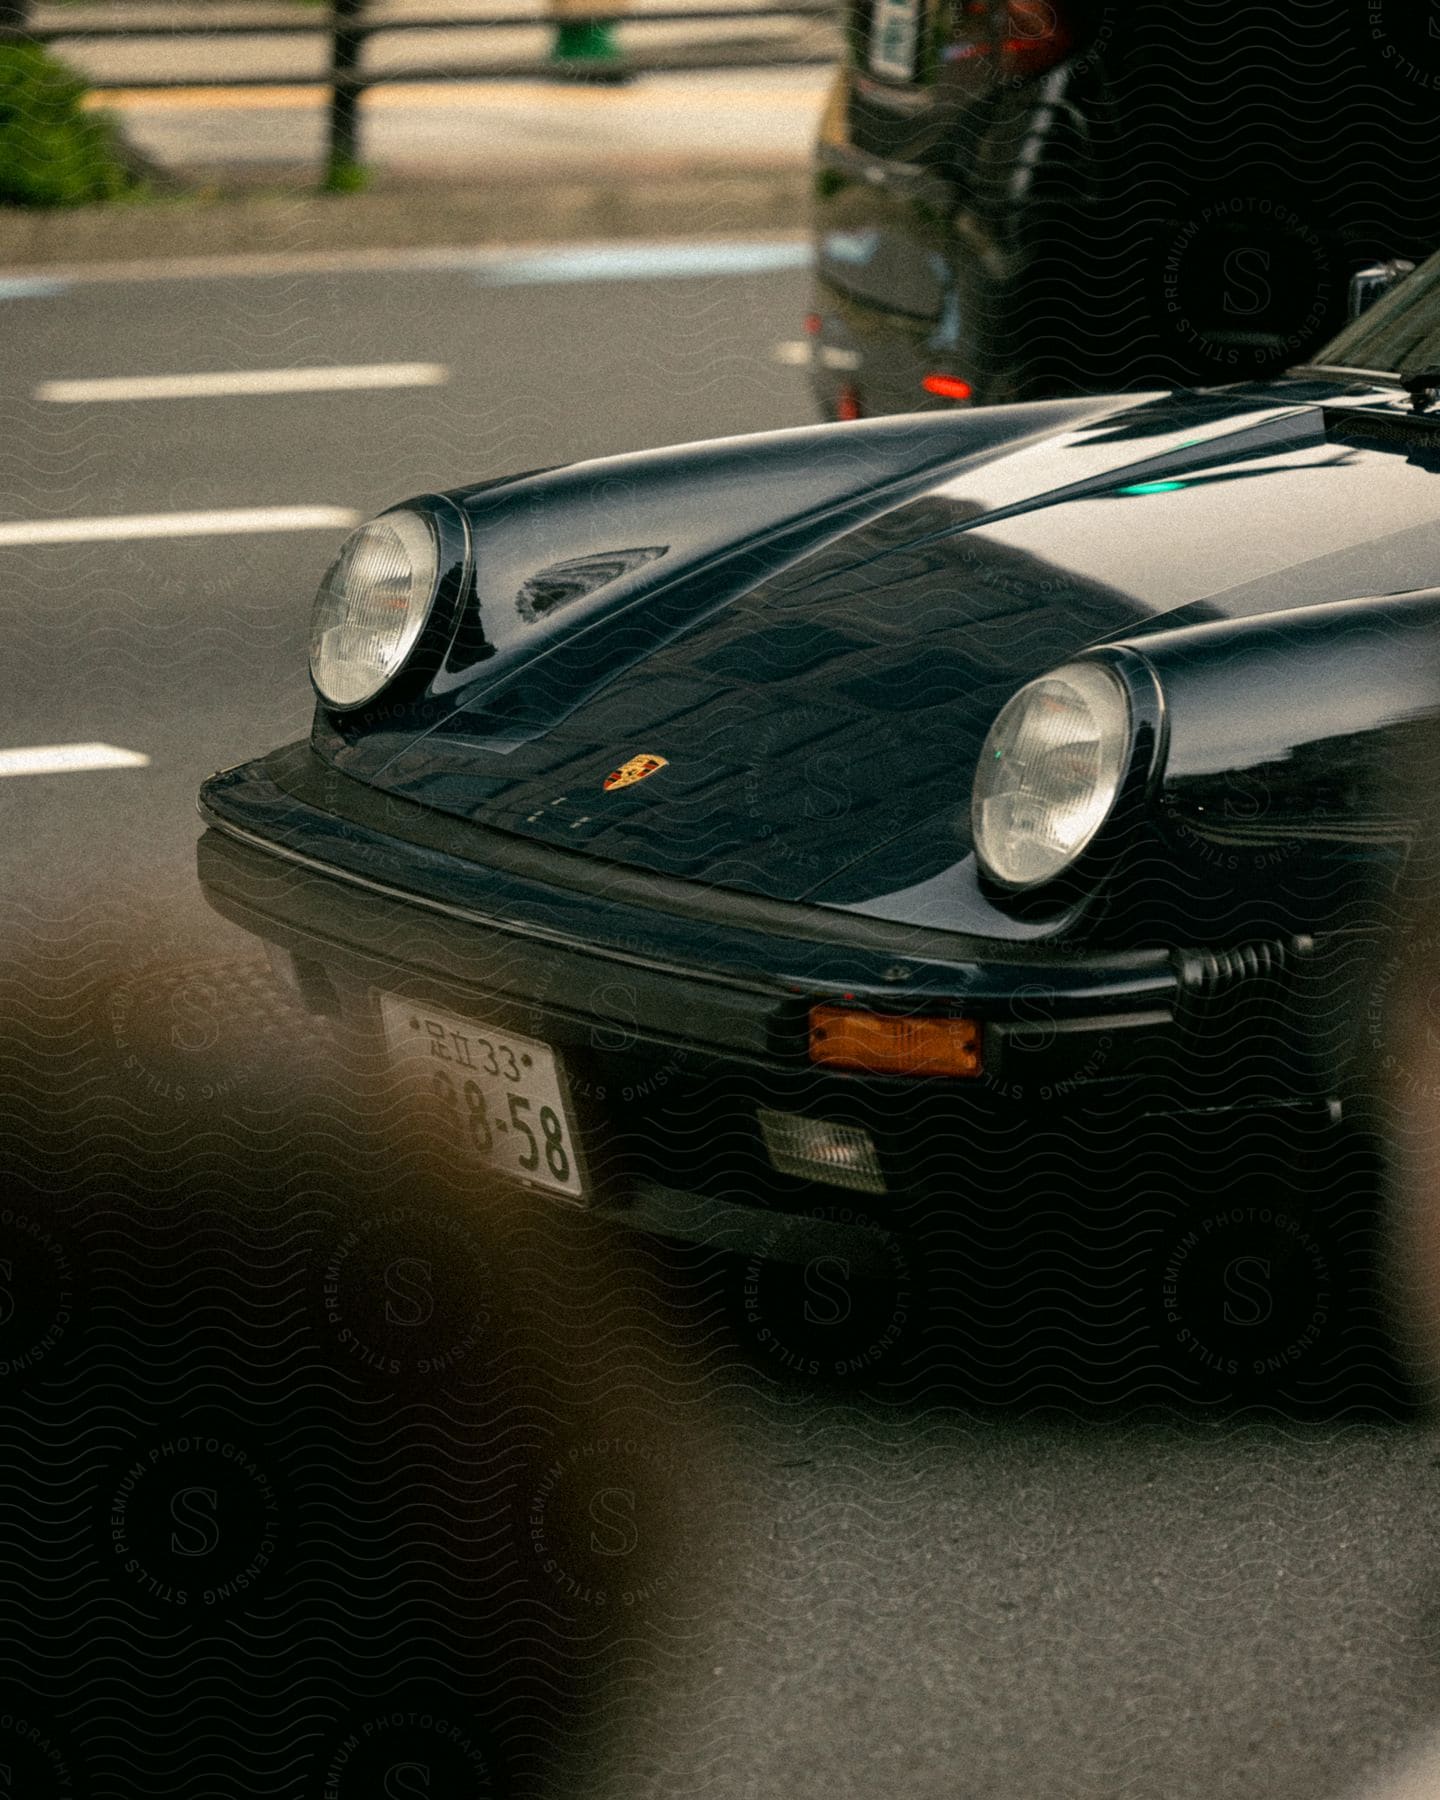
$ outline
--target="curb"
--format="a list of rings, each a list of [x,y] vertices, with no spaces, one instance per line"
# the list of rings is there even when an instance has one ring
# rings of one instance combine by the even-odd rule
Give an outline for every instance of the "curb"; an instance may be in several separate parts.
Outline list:
[[[472,179],[377,177],[374,188],[357,195],[326,195],[301,185],[263,190],[201,190],[188,197],[43,212],[0,208],[0,268],[8,274],[90,263],[110,264],[224,256],[264,256],[487,243],[545,242],[804,231],[808,223],[810,172],[793,167],[731,173],[664,166],[599,181],[511,181],[488,193]]]

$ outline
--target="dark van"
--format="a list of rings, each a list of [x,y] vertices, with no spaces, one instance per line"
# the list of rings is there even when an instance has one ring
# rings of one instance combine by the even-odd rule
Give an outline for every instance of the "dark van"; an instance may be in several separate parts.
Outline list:
[[[1267,374],[1303,360],[1344,322],[1351,275],[1378,260],[1425,257],[1440,236],[1440,4],[1435,0],[1271,0],[1193,6],[1178,0],[850,0],[846,54],[824,114],[815,158],[817,294],[808,324],[816,389],[828,417],[1169,385],[1211,385]]]

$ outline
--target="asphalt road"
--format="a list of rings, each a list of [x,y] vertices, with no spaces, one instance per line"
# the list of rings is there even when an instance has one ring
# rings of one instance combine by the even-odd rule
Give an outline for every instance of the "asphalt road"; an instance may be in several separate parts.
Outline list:
[[[774,344],[793,339],[807,299],[801,272],[575,281],[575,265],[546,258],[511,277],[478,252],[473,268],[425,272],[399,256],[386,271],[70,284],[60,293],[22,285],[0,302],[0,378],[10,430],[0,452],[0,521],[21,522],[293,506],[333,507],[364,516],[401,497],[520,469],[704,437],[811,422],[815,416],[802,372],[774,361]],[[103,740],[150,756],[149,769],[3,782],[5,890],[34,900],[127,892],[174,935],[210,930],[189,881],[194,790],[204,774],[306,732],[310,698],[304,660],[309,600],[343,528],[154,540],[0,545],[7,602],[7,743],[18,746]],[[443,385],[366,391],[74,404],[36,399],[41,381],[337,364],[437,363],[447,372]],[[797,262],[798,245],[761,245],[758,259]],[[647,263],[628,251],[618,270]]]
[[[7,1187],[0,1201],[0,1442],[4,1447],[0,1746],[17,1766],[40,1753],[13,1721],[30,1717],[72,1774],[67,1788],[42,1757],[29,1793],[129,1794],[168,1744],[177,1794],[426,1792],[438,1699],[508,1690],[471,1652],[481,1617],[499,1668],[540,1663],[524,1717],[601,1721],[553,1778],[557,1793],[979,1799],[1345,1795],[1410,1751],[1434,1723],[1440,1686],[1440,1444],[1414,1424],[1076,1406],[1008,1414],[855,1384],[817,1390],[741,1345],[703,1280],[645,1304],[659,1275],[647,1256],[591,1238],[570,1214],[493,1223],[466,1201],[457,1216],[496,1274],[493,1311],[511,1322],[515,1386],[477,1426],[468,1389],[368,1384],[375,1362],[334,1331],[349,1245],[377,1218],[437,1262],[440,1225],[386,1165],[350,1169],[343,1207],[322,1172],[331,1118],[271,1030],[285,1005],[254,944],[208,912],[195,889],[193,792],[204,774],[305,732],[307,602],[341,527],[105,538],[117,519],[321,507],[362,515],[405,494],[577,457],[811,420],[803,374],[783,357],[807,298],[799,267],[735,273],[738,252],[682,277],[664,257],[585,265],[420,267],[0,286],[0,649],[5,749],[104,743],[149,758],[147,765],[0,777]],[[564,1470],[601,1463],[624,1432],[631,1490],[652,1493],[650,1577],[604,1610],[600,1555],[545,1559],[541,1599],[508,1637],[515,1576],[507,1563],[460,1616],[442,1574],[487,1481],[527,1499],[528,1542],[541,1547]],[[250,1494],[249,1450],[172,1491],[166,1533],[116,1565],[143,1522],[144,1474],[232,1440],[247,1442],[283,1492],[279,1588],[252,1556],[253,1592],[176,1600],[205,1495]],[[221,397],[75,401],[41,398],[43,383],[335,366],[441,365],[427,386]],[[92,1318],[56,1325],[28,1364],[15,1355],[20,1269],[35,1266],[32,1313],[61,1252],[16,1235],[19,1206],[69,1246]],[[362,1754],[390,1731],[409,1786],[361,1787]],[[239,1687],[252,1742],[221,1737]],[[307,1268],[339,1271],[312,1316]],[[373,1721],[417,1693],[424,1704],[396,1726]],[[63,520],[86,541],[30,541]],[[468,1762],[443,1792],[480,1792]],[[544,1449],[564,1414],[568,1462]],[[258,1700],[255,1667],[284,1698]]]

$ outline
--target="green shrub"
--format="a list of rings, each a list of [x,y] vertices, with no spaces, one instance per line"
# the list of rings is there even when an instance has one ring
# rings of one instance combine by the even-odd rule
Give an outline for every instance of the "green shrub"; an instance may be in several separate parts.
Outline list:
[[[114,125],[108,118],[83,110],[84,83],[39,45],[0,42],[0,204],[59,207],[115,199],[135,185],[135,178],[124,162]]]

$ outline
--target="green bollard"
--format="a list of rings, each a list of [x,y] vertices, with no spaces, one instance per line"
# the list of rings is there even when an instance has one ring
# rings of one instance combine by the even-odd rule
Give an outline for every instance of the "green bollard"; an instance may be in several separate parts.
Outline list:
[[[616,14],[627,10],[627,0],[613,0],[609,17],[595,17],[591,11],[597,0],[550,0],[550,12],[556,29],[549,60],[558,76],[593,82],[624,83],[631,78],[616,38]]]
[[[613,24],[607,21],[592,19],[574,19],[558,22],[551,54],[551,61],[590,60],[615,61],[619,55]]]

